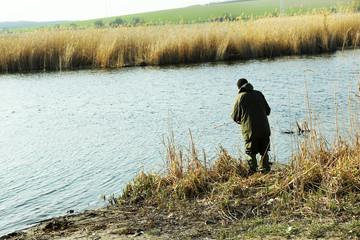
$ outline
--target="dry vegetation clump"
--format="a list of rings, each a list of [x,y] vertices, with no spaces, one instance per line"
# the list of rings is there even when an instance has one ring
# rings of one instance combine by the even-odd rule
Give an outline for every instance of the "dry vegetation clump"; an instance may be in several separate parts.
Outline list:
[[[360,142],[358,137],[354,138],[350,144],[338,137],[338,141],[331,145],[322,138],[313,127],[305,140],[299,142],[298,152],[285,166],[275,165],[270,173],[265,175],[259,173],[249,176],[247,163],[243,159],[231,157],[224,148],[221,148],[217,158],[212,164],[208,162],[205,155],[200,160],[200,155],[195,148],[194,142],[191,137],[190,146],[183,152],[184,148],[176,144],[172,133],[165,144],[166,152],[164,171],[157,173],[148,173],[142,172],[135,177],[134,181],[128,184],[118,202],[155,202],[170,207],[177,202],[193,200],[206,202],[209,211],[214,211],[226,221],[236,220],[256,216],[262,216],[266,215],[281,216],[289,214],[310,215],[337,214],[351,216],[360,214]]]
[[[310,14],[298,16],[284,16],[243,21],[187,25],[145,26],[78,30],[80,29],[66,29],[40,30],[32,32],[4,35],[0,36],[0,66],[1,72],[18,72],[34,70],[60,70],[86,68],[115,68],[131,66],[158,65],[203,62],[236,59],[244,59],[296,54],[309,54],[333,51],[339,48],[349,46],[357,46],[359,42],[360,13],[340,13],[334,14],[324,13],[322,14]]]

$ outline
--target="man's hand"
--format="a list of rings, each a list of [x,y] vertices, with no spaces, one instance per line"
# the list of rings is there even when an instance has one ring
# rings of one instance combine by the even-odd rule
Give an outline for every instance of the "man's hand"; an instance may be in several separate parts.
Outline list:
[[[237,124],[241,124],[240,121],[237,121]]]

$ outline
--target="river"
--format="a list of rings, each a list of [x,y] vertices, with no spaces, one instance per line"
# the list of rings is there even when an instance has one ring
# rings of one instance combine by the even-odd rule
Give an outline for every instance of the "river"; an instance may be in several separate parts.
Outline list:
[[[120,194],[124,186],[141,170],[161,170],[165,150],[162,142],[172,130],[178,143],[188,146],[190,128],[198,151],[204,149],[209,160],[214,161],[220,144],[236,157],[244,157],[240,127],[233,123],[230,116],[234,100],[237,94],[236,81],[241,77],[247,78],[254,88],[263,92],[272,110],[269,120],[272,128],[271,160],[286,163],[295,151],[294,135],[280,133],[293,128],[295,120],[301,123],[309,116],[308,102],[323,126],[324,132],[331,136],[334,131],[336,111],[341,120],[346,119],[348,114],[349,97],[355,99],[358,92],[359,62],[360,54],[359,49],[323,55],[283,57],[270,60],[256,60],[161,67],[141,67],[110,70],[85,70],[61,72],[46,72],[0,75],[0,235],[24,228],[39,221],[64,214],[69,210],[82,211],[86,209],[97,208],[105,204],[100,198],[101,195]]]

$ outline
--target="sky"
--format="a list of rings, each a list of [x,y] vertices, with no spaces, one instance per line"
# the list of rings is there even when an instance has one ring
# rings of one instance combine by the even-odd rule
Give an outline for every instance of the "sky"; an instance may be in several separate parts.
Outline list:
[[[0,0],[0,22],[9,21],[49,21],[68,20],[72,21],[93,19],[137,13],[168,9],[184,7],[199,4],[205,4],[211,2],[215,2],[215,0]]]

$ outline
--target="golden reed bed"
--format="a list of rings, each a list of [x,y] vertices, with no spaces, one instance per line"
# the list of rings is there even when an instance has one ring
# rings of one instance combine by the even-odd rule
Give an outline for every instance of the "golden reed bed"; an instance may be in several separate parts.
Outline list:
[[[116,68],[128,66],[155,65],[202,62],[235,59],[245,59],[263,57],[273,57],[282,55],[309,54],[333,51],[338,48],[357,45],[359,41],[360,21],[360,13],[334,14],[311,14],[290,17],[286,16],[243,21],[189,25],[146,26],[80,30],[72,29],[43,30],[31,32],[6,35],[0,35],[0,72],[18,72],[36,70],[61,70],[83,68]]]

